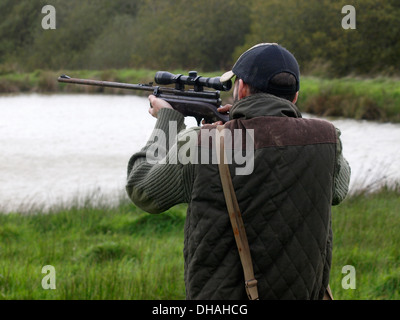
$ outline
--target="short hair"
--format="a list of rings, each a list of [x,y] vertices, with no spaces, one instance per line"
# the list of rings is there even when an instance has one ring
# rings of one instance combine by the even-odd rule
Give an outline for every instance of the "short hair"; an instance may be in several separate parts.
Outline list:
[[[276,87],[276,86],[281,87],[290,87],[296,85],[296,78],[291,73],[283,72],[277,74],[271,78],[270,83]],[[295,93],[289,94],[278,94],[270,93],[276,96],[290,101],[291,102],[293,101],[296,95],[296,91]],[[260,90],[249,85],[251,94],[262,93],[267,93],[266,91]]]

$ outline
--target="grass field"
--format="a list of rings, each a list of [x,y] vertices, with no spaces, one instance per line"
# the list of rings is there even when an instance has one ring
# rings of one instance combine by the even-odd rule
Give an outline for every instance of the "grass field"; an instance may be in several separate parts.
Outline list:
[[[155,216],[144,213],[127,203],[121,203],[118,207],[112,208],[86,206],[82,208],[57,209],[50,213],[29,215],[13,214],[0,215],[0,298],[5,299],[184,299],[182,244],[184,218],[182,209],[176,208],[163,215]],[[53,265],[56,272],[56,290],[43,290],[41,282],[44,276],[41,272],[44,265]]]
[[[185,215],[185,206],[177,206],[160,215],[150,215],[136,208],[126,200],[122,200],[117,207],[98,207],[88,204],[83,207],[55,208],[46,213],[36,212],[29,214],[0,214],[0,299],[83,299],[88,300],[111,299],[167,299],[172,300],[185,298],[183,276],[183,230]],[[400,233],[400,192],[384,189],[377,193],[354,195],[333,209],[334,250],[330,283],[335,299],[400,299]],[[56,273],[56,289],[42,289],[42,279],[47,275],[41,271],[44,265],[53,265]],[[341,269],[347,265],[353,266],[356,272],[355,289],[343,289],[342,282],[346,275]]]
[[[399,79],[383,77],[371,79],[353,78],[327,79],[306,76],[302,76],[300,94],[298,104],[301,111],[322,116],[336,116],[349,118],[381,121],[400,122],[400,92]],[[75,85],[66,85],[57,82],[57,77],[64,73],[72,77],[133,83],[147,83],[153,81],[156,70],[138,69],[140,70],[122,69],[120,70],[105,70],[101,71],[79,70],[75,71],[63,70],[58,72],[40,70],[30,73],[16,73],[0,74],[0,93],[24,93],[28,92],[51,93],[57,92],[88,93],[103,93],[119,94],[131,92],[126,90]],[[221,96],[224,102],[230,102],[232,92],[222,92]],[[201,73],[202,76],[211,77],[222,75],[222,72]],[[188,71],[178,70],[170,70],[171,72],[186,74]]]

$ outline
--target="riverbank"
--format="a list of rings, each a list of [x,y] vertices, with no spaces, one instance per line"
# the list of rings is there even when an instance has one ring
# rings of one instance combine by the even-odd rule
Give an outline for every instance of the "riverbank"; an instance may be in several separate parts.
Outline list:
[[[137,208],[123,197],[117,206],[93,205],[89,198],[85,206],[55,207],[45,214],[39,210],[27,214],[13,213],[0,215],[0,241],[3,245],[0,255],[0,299],[38,299],[87,300],[106,299],[115,300],[158,299],[179,300],[185,298],[183,275],[183,234],[186,206],[179,205],[160,215],[150,215]],[[339,300],[360,299],[400,299],[400,257],[398,249],[400,245],[400,217],[398,209],[400,205],[400,190],[383,189],[370,195],[360,194],[351,196],[333,210],[334,249],[330,284],[335,298]],[[41,285],[44,275],[40,272],[45,265],[54,266],[56,274],[56,290],[44,290]],[[342,273],[343,266],[353,266],[356,272],[355,289],[343,289],[342,282],[347,273]]]
[[[326,117],[339,117],[387,122],[400,123],[400,92],[399,79],[382,77],[372,79],[352,78],[326,79],[303,76],[301,80],[301,93],[297,104],[303,112]],[[84,70],[69,71],[65,70],[59,72],[39,70],[31,73],[10,73],[0,75],[0,94],[11,93],[97,93],[120,94],[133,93],[129,90],[62,84],[57,82],[57,77],[63,73],[74,77],[132,83],[147,83],[153,81],[155,70],[141,69],[135,70],[127,69],[98,71]],[[223,92],[221,95],[224,103],[231,102],[231,92]],[[219,76],[222,72],[202,73],[201,75],[209,77]],[[178,70],[172,70],[173,73],[186,73],[186,71]]]

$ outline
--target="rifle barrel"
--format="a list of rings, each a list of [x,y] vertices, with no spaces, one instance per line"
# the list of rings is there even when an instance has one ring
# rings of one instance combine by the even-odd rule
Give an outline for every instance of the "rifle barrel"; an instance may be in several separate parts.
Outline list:
[[[63,75],[58,78],[58,82],[67,83],[68,83],[97,86],[104,87],[109,87],[125,89],[137,90],[150,91],[154,91],[155,87],[151,86],[152,85],[136,84],[123,83],[106,81],[101,81],[86,79],[71,78],[67,76]]]
[[[97,86],[104,87],[110,87],[117,88],[134,90],[151,91],[157,96],[161,94],[165,94],[176,95],[183,97],[193,97],[209,99],[216,99],[218,102],[220,95],[220,91],[201,91],[199,92],[192,89],[187,91],[174,89],[175,88],[166,87],[152,86],[152,84],[134,84],[115,82],[86,79],[71,78],[70,76],[62,75],[58,78],[58,82],[67,83]]]

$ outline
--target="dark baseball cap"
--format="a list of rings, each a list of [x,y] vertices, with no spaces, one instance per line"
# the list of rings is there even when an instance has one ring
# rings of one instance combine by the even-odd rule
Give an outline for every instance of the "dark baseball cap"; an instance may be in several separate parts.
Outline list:
[[[293,54],[283,47],[275,43],[261,43],[254,46],[242,54],[236,62],[232,69],[221,76],[220,81],[223,82],[230,80],[232,77],[236,76],[244,81],[244,82],[261,91],[273,94],[293,94],[300,90],[300,75],[299,66]],[[278,73],[290,73],[296,78],[296,84],[292,86],[278,86],[270,84],[270,80]]]

